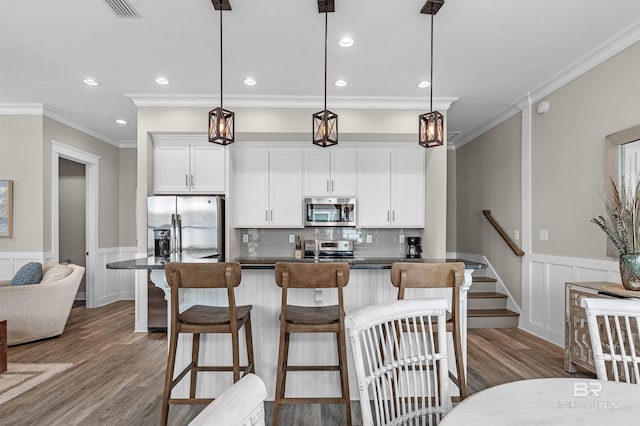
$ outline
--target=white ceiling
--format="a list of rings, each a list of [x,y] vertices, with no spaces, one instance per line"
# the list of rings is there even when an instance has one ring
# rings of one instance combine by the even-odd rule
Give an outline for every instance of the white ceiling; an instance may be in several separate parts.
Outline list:
[[[55,116],[71,121],[114,143],[136,140],[136,107],[126,94],[210,96],[216,104],[219,91],[219,17],[209,0],[128,0],[140,18],[118,18],[104,0],[0,0],[0,104],[41,103]],[[613,44],[618,50],[640,39],[640,0],[447,0],[435,18],[434,98],[458,97],[449,110],[449,132],[461,132],[457,140],[467,138],[495,118],[515,109],[515,104],[597,52]],[[387,98],[424,102],[425,111],[428,107],[429,89],[419,89],[416,84],[429,76],[429,16],[418,13],[426,0],[336,0],[336,13],[329,14],[328,89],[330,110],[332,100],[370,97],[373,104]],[[318,109],[322,109],[324,16],[318,13],[316,0],[230,0],[233,10],[224,14],[224,97],[240,99],[284,97],[318,100]],[[348,33],[356,40],[351,48],[338,47],[337,40]],[[81,81],[89,76],[101,82],[100,87],[86,87]],[[153,81],[158,74],[168,77],[170,84],[162,87]],[[251,88],[242,83],[248,75],[259,82]],[[331,83],[340,78],[349,82],[341,89]],[[115,124],[116,118],[124,118],[130,122],[125,126]]]

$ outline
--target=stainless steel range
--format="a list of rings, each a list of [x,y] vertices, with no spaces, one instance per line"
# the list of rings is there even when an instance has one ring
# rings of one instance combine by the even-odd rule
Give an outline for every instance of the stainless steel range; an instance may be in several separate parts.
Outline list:
[[[353,241],[341,240],[334,241],[328,240],[318,240],[318,257],[326,259],[331,258],[339,259],[344,258],[353,258],[354,251],[353,246]],[[304,258],[315,258],[316,241],[314,240],[304,240],[303,253]]]

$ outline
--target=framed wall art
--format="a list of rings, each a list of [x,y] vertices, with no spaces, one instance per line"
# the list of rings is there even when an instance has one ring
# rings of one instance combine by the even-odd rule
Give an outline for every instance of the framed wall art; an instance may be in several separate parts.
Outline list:
[[[12,219],[12,208],[13,186],[12,180],[0,180],[0,237],[12,237],[13,226]]]

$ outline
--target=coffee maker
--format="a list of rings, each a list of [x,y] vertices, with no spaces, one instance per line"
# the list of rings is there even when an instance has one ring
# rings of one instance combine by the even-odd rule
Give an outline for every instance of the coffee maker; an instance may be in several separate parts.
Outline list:
[[[167,229],[153,229],[154,239],[154,256],[166,258],[170,257],[171,250],[171,246],[170,242],[171,238],[171,231]]]
[[[406,258],[420,258],[422,253],[421,242],[421,237],[407,237],[407,245]]]

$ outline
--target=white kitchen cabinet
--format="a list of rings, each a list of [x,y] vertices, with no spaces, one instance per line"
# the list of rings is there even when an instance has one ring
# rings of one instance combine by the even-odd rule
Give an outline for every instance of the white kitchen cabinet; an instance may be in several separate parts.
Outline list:
[[[392,151],[381,149],[358,153],[358,227],[365,227],[424,228],[424,153],[416,149],[400,149]]]
[[[292,228],[303,227],[302,208],[302,155],[300,150],[272,150],[249,148],[236,151],[236,227],[257,227]]]
[[[204,142],[200,143],[189,136],[168,136],[164,137],[160,136],[155,138],[154,155],[154,193],[162,194],[205,193],[209,194],[225,192],[225,147]],[[207,137],[197,137],[202,140]]]
[[[341,151],[336,149],[332,151],[309,151],[304,153],[304,162],[305,166],[304,175],[304,196],[347,196],[352,197],[356,195],[356,151]]]

